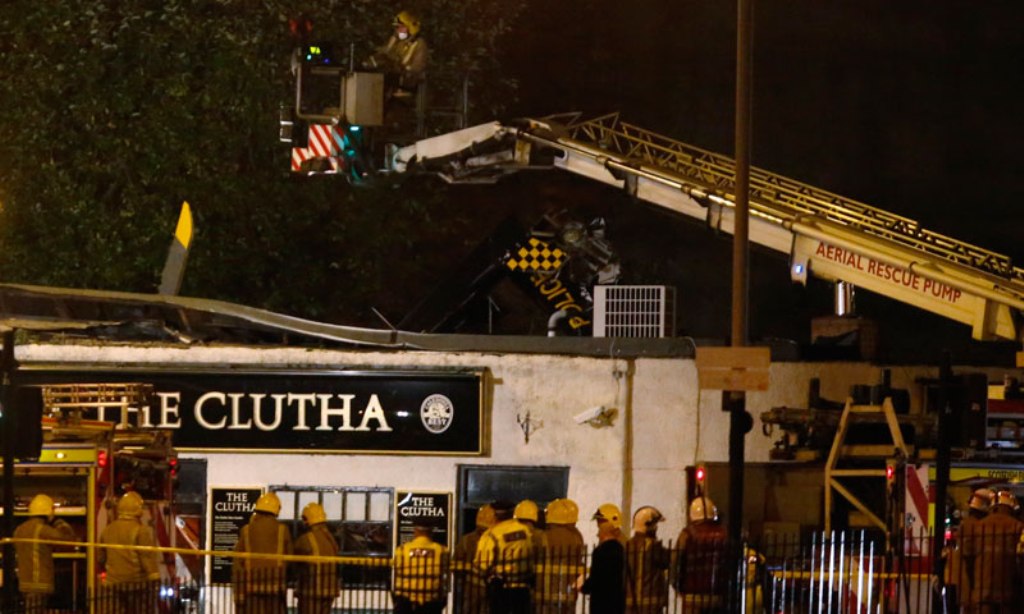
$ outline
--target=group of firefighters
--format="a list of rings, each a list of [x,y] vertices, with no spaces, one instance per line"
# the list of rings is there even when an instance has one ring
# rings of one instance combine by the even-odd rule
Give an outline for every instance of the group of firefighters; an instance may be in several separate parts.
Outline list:
[[[106,526],[100,535],[99,542],[107,547],[98,548],[98,564],[103,570],[101,592],[97,600],[100,611],[121,614],[144,611],[154,611],[160,578],[158,553],[152,550],[119,547],[153,547],[157,545],[153,528],[142,521],[144,500],[137,492],[129,491],[117,501],[115,519]],[[55,589],[55,579],[53,559],[54,544],[45,542],[74,542],[80,540],[69,524],[55,515],[54,501],[50,496],[41,493],[36,495],[29,503],[27,520],[20,524],[14,532],[19,587],[26,612],[45,612]]]
[[[450,560],[446,547],[432,540],[430,524],[414,524],[412,539],[397,547],[393,557],[392,599],[396,613],[439,614],[446,606],[449,573],[454,579],[455,611],[470,614],[543,612],[553,614],[574,612],[579,593],[590,594],[590,612],[653,614],[665,611],[669,597],[669,576],[673,577],[677,590],[713,608],[725,588],[728,575],[719,571],[724,562],[726,535],[713,502],[699,497],[690,507],[690,525],[680,534],[676,557],[657,538],[657,526],[665,517],[653,506],[640,507],[633,516],[633,536],[626,538],[620,508],[608,502],[594,512],[599,543],[587,568],[585,540],[577,527],[579,509],[571,499],[556,499],[545,507],[545,529],[539,528],[540,508],[534,501],[524,500],[515,505],[502,499],[477,510],[474,530],[461,537]],[[240,532],[231,576],[236,611],[246,614],[266,614],[286,611],[287,562],[279,556],[293,554],[328,558],[297,565],[295,591],[299,614],[327,614],[339,591],[337,565],[328,559],[338,555],[338,544],[327,525],[324,510],[318,503],[307,503],[300,516],[307,530],[293,543],[288,528],[277,520],[282,504],[273,492],[262,495],[256,502],[252,519]]]
[[[725,571],[727,534],[719,522],[717,509],[707,497],[699,497],[690,505],[689,524],[680,535],[675,550],[670,550],[658,539],[657,528],[665,517],[653,506],[642,506],[632,515],[632,537],[624,533],[621,509],[613,503],[601,504],[590,518],[596,523],[598,542],[587,565],[585,540],[576,525],[579,519],[578,507],[571,499],[556,499],[545,507],[545,529],[539,529],[539,506],[526,499],[515,505],[503,500],[479,508],[475,530],[461,537],[453,556],[456,566],[455,611],[476,614],[528,613],[563,614],[575,611],[579,593],[590,595],[590,613],[658,614],[667,610],[670,582],[695,612],[720,608],[730,575]]]
[[[944,580],[948,604],[953,608],[961,608],[967,613],[991,614],[1019,612],[1024,594],[1022,587],[1021,558],[1024,553],[1024,523],[1017,517],[1020,512],[1020,504],[1013,493],[1006,490],[994,491],[988,488],[979,488],[971,494],[968,504],[967,516],[962,521],[957,539],[951,541],[943,553],[945,561]]]
[[[670,578],[679,593],[706,600],[710,608],[724,589],[727,575],[718,571],[724,563],[726,535],[713,502],[702,497],[691,504],[688,525],[680,535],[674,556],[657,537],[658,526],[664,518],[658,509],[644,505],[632,515],[633,536],[624,535],[621,510],[611,502],[601,505],[590,518],[595,521],[599,543],[587,565],[585,540],[577,527],[579,508],[571,499],[556,499],[545,507],[545,528],[540,528],[540,507],[532,501],[497,501],[478,509],[474,530],[461,537],[450,560],[446,547],[432,540],[430,525],[414,525],[413,538],[397,547],[392,560],[392,597],[396,613],[439,614],[446,606],[449,573],[454,579],[455,611],[484,614],[540,612],[561,614],[575,611],[579,593],[590,595],[590,612],[648,614],[664,612],[668,603]],[[339,546],[320,503],[308,503],[300,513],[305,530],[294,542],[290,528],[278,519],[282,504],[274,492],[259,496],[249,522],[240,530],[232,566],[232,593],[236,611],[245,614],[269,614],[287,611],[287,590],[292,578],[299,614],[328,614],[340,590],[337,560]],[[144,548],[156,545],[153,529],[141,519],[144,505],[140,495],[129,491],[117,501],[115,518],[101,533],[97,559],[103,572],[97,611],[122,613],[155,611],[160,579],[158,552]],[[19,585],[27,611],[44,611],[55,589],[52,544],[44,541],[78,541],[69,524],[55,516],[53,499],[40,493],[29,503],[29,518],[15,530]],[[290,564],[285,554],[320,558]]]

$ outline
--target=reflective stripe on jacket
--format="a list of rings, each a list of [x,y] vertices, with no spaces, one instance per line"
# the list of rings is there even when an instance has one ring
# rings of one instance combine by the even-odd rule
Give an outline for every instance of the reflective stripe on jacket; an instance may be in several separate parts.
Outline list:
[[[544,605],[570,605],[575,603],[577,593],[574,586],[577,577],[585,571],[586,549],[583,538],[578,529],[572,525],[549,525],[545,533],[545,549],[541,566],[537,571],[538,585],[537,600]]]
[[[670,563],[670,554],[659,541],[646,535],[636,534],[628,540],[626,547],[627,583],[626,597],[628,606],[643,608],[659,608],[668,604],[668,588],[667,573]]]
[[[445,600],[443,580],[447,572],[447,549],[425,536],[418,536],[396,548],[393,564],[395,576],[394,583],[394,591],[396,595],[404,597],[417,604]]]
[[[280,559],[266,558],[235,558],[232,567],[232,575],[233,589],[236,597],[244,597],[245,593],[264,594],[284,593],[286,581],[286,562]],[[288,528],[271,515],[256,512],[248,524],[242,527],[235,551],[242,553],[258,553],[288,555],[293,554],[293,544]]]
[[[311,563],[301,565],[299,569],[297,593],[301,595],[313,597],[335,597],[339,591],[337,567],[337,563]],[[297,539],[294,546],[296,554],[303,555],[334,557],[338,555],[339,547],[325,522],[314,525]]]
[[[101,561],[105,561],[106,579],[107,584],[138,583],[160,579],[158,552],[116,548],[101,548],[100,553]],[[153,529],[136,518],[120,518],[105,527],[99,541],[108,544],[153,547],[157,545]]]
[[[31,592],[54,593],[53,545],[34,543],[15,543],[17,570],[21,592]],[[13,538],[67,541],[76,539],[74,532],[66,522],[58,519],[52,526],[43,517],[33,517],[19,525],[14,531]]]
[[[479,542],[475,559],[475,565],[487,579],[494,578],[502,580],[506,588],[519,588],[532,586],[534,581],[533,544],[530,528],[516,519],[508,519],[499,523],[484,533]]]

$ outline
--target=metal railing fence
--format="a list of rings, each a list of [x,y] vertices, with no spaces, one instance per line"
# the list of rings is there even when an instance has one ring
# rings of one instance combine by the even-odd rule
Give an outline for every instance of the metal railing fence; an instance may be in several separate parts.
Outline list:
[[[941,573],[933,574],[932,536],[926,532],[889,535],[865,531],[760,536],[734,548],[722,539],[686,539],[679,542],[632,539],[620,549],[606,547],[596,555],[591,547],[529,549],[511,557],[496,556],[489,567],[424,551],[399,559],[371,557],[315,557],[7,539],[58,551],[100,548],[149,551],[221,561],[220,582],[207,577],[111,582],[101,576],[87,589],[84,569],[65,563],[56,565],[55,583],[50,593],[22,577],[19,602],[3,604],[2,612],[61,612],[218,614],[223,613],[451,612],[470,614],[521,612],[552,614],[621,611],[632,614],[805,613],[896,613],[1009,611],[1024,598],[1023,524],[968,523],[947,539],[938,561]],[[30,573],[31,565],[19,560],[19,575]],[[224,561],[232,561],[225,579]]]

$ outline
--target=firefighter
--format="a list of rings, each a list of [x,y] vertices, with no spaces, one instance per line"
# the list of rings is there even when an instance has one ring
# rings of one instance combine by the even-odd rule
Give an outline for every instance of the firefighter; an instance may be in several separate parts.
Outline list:
[[[50,544],[15,542],[15,548],[20,589],[27,611],[44,610],[55,587],[53,557],[54,546]],[[38,494],[29,502],[28,513],[29,519],[19,525],[12,534],[15,539],[50,540],[59,541],[77,541],[77,537],[69,524],[55,516],[53,499],[45,494]]]
[[[670,562],[670,554],[657,537],[657,525],[665,519],[657,508],[650,506],[642,506],[633,515],[633,535],[626,544],[627,588],[626,596],[627,612],[634,614],[656,614],[664,611],[668,602],[668,590],[667,573]]]
[[[1015,496],[1009,491],[1002,490],[997,492],[991,514],[970,524],[964,529],[962,553],[963,564],[971,569],[971,584],[965,610],[974,613],[995,614],[1019,611],[1019,600],[1021,596],[1017,571],[1018,565],[1018,545],[1024,533],[1024,524],[1014,517],[1019,505]]]
[[[299,567],[297,580],[298,614],[328,614],[339,590],[336,563],[312,563]],[[295,553],[300,555],[330,557],[338,557],[339,547],[327,524],[326,513],[320,504],[312,502],[304,507],[301,514],[302,521],[308,530],[295,541]]]
[[[967,569],[963,564],[962,551],[963,536],[974,529],[967,529],[988,515],[996,496],[995,492],[988,488],[979,488],[973,491],[968,501],[968,508],[967,515],[960,524],[959,541],[947,543],[943,550],[942,555],[944,561],[943,574],[946,593],[945,598],[947,603],[965,605],[969,579]]]
[[[531,591],[535,577],[533,544],[529,527],[513,517],[513,506],[511,502],[500,500],[493,504],[497,523],[481,536],[473,563],[487,583],[487,596],[491,614],[525,614],[531,612]]]
[[[546,547],[542,569],[538,570],[538,584],[535,596],[538,612],[544,614],[568,614],[576,610],[577,591],[575,587],[575,580],[584,570],[586,551],[583,538],[576,525],[579,513],[577,504],[569,499],[557,499],[548,504],[545,510],[546,529],[544,535]]]
[[[105,611],[123,613],[151,612],[155,610],[160,577],[159,566],[159,555],[154,551],[102,547],[97,550],[100,567],[105,568],[104,585],[106,594],[100,608]],[[141,521],[143,510],[143,498],[133,491],[124,494],[119,500],[116,507],[116,519],[104,528],[99,543],[113,546],[132,546],[153,547],[157,546],[153,528]]]
[[[729,574],[726,569],[728,560],[727,533],[719,521],[718,509],[710,498],[702,495],[693,500],[689,509],[689,522],[677,538],[677,559],[674,581],[674,586],[683,599],[685,610],[702,611],[712,610],[721,606],[728,584]]]
[[[275,614],[286,610],[286,564],[283,560],[272,558],[256,558],[236,557],[232,566],[232,582],[236,611],[246,614]],[[274,492],[267,492],[259,497],[254,507],[254,512],[248,524],[242,527],[234,550],[239,553],[259,553],[275,555],[290,555],[293,551],[292,537],[288,528],[277,520],[281,507],[280,500]]]
[[[538,526],[539,518],[539,506],[533,501],[528,499],[524,499],[517,504],[513,513],[513,517],[529,527],[531,532],[531,540],[533,545],[534,551],[540,553],[543,549],[545,544],[543,530]]]
[[[440,614],[444,609],[447,597],[444,582],[447,572],[447,549],[431,539],[433,527],[425,524],[415,524],[413,528],[413,539],[403,544],[396,549],[393,562],[394,574],[393,592],[394,610],[395,614]]]
[[[584,580],[581,575],[576,582],[580,592],[590,595],[590,604],[589,613],[594,614],[622,614],[625,610],[625,551],[623,543],[621,512],[617,506],[611,503],[605,503],[598,508],[592,517],[597,524],[598,538],[599,544],[592,553],[590,575]]]
[[[421,36],[421,24],[420,19],[408,11],[402,11],[396,15],[392,24],[393,32],[385,44],[374,53],[367,62],[368,67],[382,70],[385,74],[386,88],[386,98],[410,98],[415,94],[418,87],[424,82],[428,59],[428,50],[426,42]]]
[[[484,614],[486,610],[486,603],[485,582],[472,565],[479,541],[484,532],[495,524],[494,508],[489,504],[485,504],[477,510],[474,530],[462,536],[456,546],[454,553],[454,560],[461,564],[456,568],[455,581],[455,597],[454,602],[457,613],[464,614]]]

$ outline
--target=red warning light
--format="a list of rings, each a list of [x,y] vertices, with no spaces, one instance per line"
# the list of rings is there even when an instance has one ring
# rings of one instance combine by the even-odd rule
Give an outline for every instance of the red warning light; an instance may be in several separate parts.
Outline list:
[[[698,483],[702,483],[706,476],[704,467],[702,466],[696,468],[695,476]]]
[[[97,462],[98,466],[102,469],[107,467],[108,459],[108,453],[104,450],[99,450],[97,457]]]
[[[895,476],[895,469],[893,465],[887,465],[886,470],[886,479],[891,482]]]

